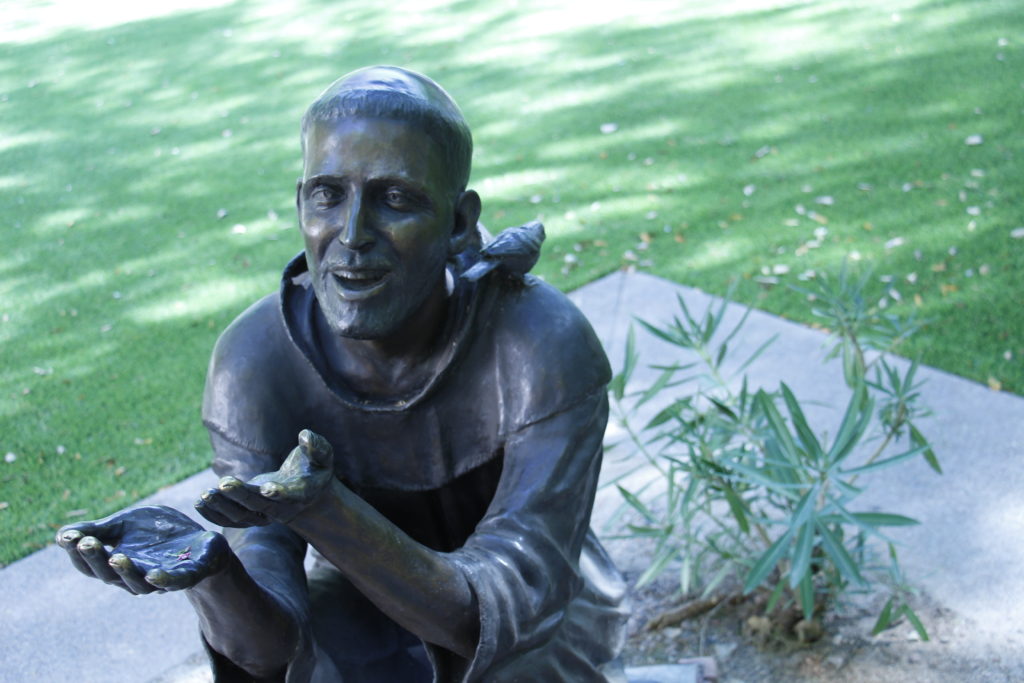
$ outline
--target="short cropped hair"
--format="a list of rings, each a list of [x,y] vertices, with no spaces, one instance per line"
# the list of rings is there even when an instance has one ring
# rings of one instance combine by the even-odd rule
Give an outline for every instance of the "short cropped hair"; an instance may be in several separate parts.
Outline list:
[[[452,192],[456,194],[465,190],[471,170],[472,140],[469,128],[460,110],[452,98],[432,80],[417,73],[395,67],[370,67],[343,77],[327,88],[309,107],[302,118],[302,142],[304,154],[306,135],[312,122],[333,121],[346,118],[387,118],[422,127],[427,134],[441,149]],[[381,78],[367,83],[366,76],[380,73]],[[389,73],[398,74],[398,79],[386,78]],[[418,87],[409,87],[409,79]]]

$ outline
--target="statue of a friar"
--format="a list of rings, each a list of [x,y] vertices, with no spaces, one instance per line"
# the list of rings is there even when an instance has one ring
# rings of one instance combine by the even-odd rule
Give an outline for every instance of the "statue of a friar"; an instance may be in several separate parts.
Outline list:
[[[481,200],[468,186],[473,141],[463,115],[444,89],[420,74],[394,67],[370,67],[340,78],[310,106],[302,121],[303,172],[295,195],[304,249],[284,270],[279,291],[252,304],[221,335],[210,361],[202,411],[213,447],[218,486],[201,494],[195,507],[224,532],[207,531],[171,507],[142,507],[62,528],[57,538],[78,570],[135,594],[182,590],[195,608],[216,681],[523,681],[617,681],[625,615],[621,578],[589,527],[607,417],[608,362],[590,325],[563,294],[526,273],[536,260],[544,230],[538,223],[508,229],[492,241],[478,225]]]

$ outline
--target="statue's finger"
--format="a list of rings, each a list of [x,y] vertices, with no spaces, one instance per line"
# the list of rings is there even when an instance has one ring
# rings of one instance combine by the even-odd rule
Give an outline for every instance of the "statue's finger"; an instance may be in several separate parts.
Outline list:
[[[248,485],[233,477],[224,477],[218,485],[218,491],[225,497],[250,511],[266,514],[272,504],[270,500],[260,495],[258,487]]]
[[[229,518],[223,515],[207,506],[203,505],[201,502],[197,502],[195,506],[196,510],[208,521],[214,525],[226,528],[244,528],[251,525],[241,524],[234,519]]]
[[[270,523],[265,515],[248,509],[228,498],[217,489],[212,489],[203,493],[195,504],[195,508],[201,515],[212,523],[223,527],[236,528],[242,528],[252,526],[262,526]]]
[[[81,530],[69,526],[65,526],[58,530],[55,540],[57,544],[66,550],[75,547],[80,540],[86,535]]]
[[[95,578],[95,575],[78,550],[77,545],[84,538],[84,534],[77,529],[64,527],[58,532],[56,538],[57,544],[65,550],[72,564],[78,571],[91,578]]]
[[[174,591],[187,589],[192,587],[205,577],[205,573],[197,572],[193,563],[189,562],[185,565],[168,569],[161,568],[150,570],[145,576],[145,580],[156,589],[167,591]]]
[[[154,586],[146,582],[143,573],[137,568],[129,557],[122,553],[114,553],[109,559],[108,564],[120,578],[130,591],[138,595],[151,593],[157,589]]]
[[[127,589],[109,563],[109,555],[102,542],[94,536],[85,536],[77,545],[78,552],[95,577],[107,583],[117,584]]]
[[[104,523],[105,519],[98,521],[88,521],[67,525],[61,528],[57,534],[57,542],[66,548],[75,546],[83,537],[90,536],[95,537],[105,542],[109,541],[112,534],[108,524]],[[73,538],[76,540],[66,541],[65,538]]]
[[[195,509],[208,521],[217,526],[238,528],[238,523],[233,519],[226,516],[217,510],[211,503],[200,498],[194,505]]]
[[[287,496],[287,490],[281,483],[274,481],[264,482],[260,487],[260,494],[265,497],[274,500],[284,500]]]

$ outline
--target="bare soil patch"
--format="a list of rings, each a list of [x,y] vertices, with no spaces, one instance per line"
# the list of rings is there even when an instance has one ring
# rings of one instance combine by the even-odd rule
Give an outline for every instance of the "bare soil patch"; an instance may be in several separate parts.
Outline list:
[[[953,613],[928,596],[920,595],[914,607],[928,629],[930,640],[923,643],[909,623],[902,620],[877,636],[870,635],[882,601],[881,596],[858,596],[824,617],[822,636],[810,644],[770,637],[751,631],[749,618],[763,614],[763,607],[748,600],[737,603],[725,602],[703,615],[652,631],[644,629],[645,623],[679,601],[672,581],[666,580],[633,592],[633,610],[625,653],[627,666],[669,663],[696,656],[714,656],[719,668],[719,681],[731,683],[777,682],[880,683],[900,682],[943,683],[948,681],[995,682],[1024,681],[1024,655],[1018,647],[986,639],[975,625]]]

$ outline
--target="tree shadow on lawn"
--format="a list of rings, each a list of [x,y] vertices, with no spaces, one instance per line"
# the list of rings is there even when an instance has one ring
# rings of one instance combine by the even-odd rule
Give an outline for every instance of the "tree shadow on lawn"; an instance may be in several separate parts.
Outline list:
[[[1010,132],[1020,101],[1019,73],[994,60],[996,37],[1020,22],[1008,3],[930,29],[894,28],[847,8],[803,4],[722,18],[713,10],[667,8],[664,15],[603,23],[583,15],[574,26],[530,26],[528,7],[515,11],[468,2],[388,20],[358,3],[305,3],[298,12],[273,15],[270,4],[238,3],[90,31],[66,30],[32,42],[9,42],[2,51],[0,86],[5,94],[0,189],[8,247],[0,261],[9,318],[0,328],[3,346],[16,350],[1,370],[0,423],[5,449],[19,457],[0,474],[8,519],[0,544],[3,563],[48,540],[52,527],[81,516],[100,516],[204,466],[210,456],[197,411],[207,359],[218,332],[249,303],[275,288],[281,267],[302,245],[293,227],[293,187],[300,170],[297,128],[304,106],[335,77],[361,65],[390,62],[410,66],[436,77],[460,102],[476,134],[475,184],[485,199],[485,223],[495,230],[543,215],[551,235],[538,271],[559,287],[572,288],[623,265],[651,258],[654,272],[721,294],[739,277],[738,297],[788,315],[803,316],[800,301],[778,288],[761,293],[752,278],[782,263],[795,273],[834,266],[856,249],[883,274],[917,273],[917,283],[900,285],[903,306],[920,294],[923,314],[940,314],[944,324],[971,325],[980,343],[1011,316],[981,276],[967,283],[966,268],[1022,272],[1020,254],[993,254],[993,243],[1015,219],[1008,201],[1022,142]],[[975,231],[966,234],[961,189],[985,208]],[[808,37],[790,49],[770,43],[782,28]],[[926,361],[946,353],[940,332],[922,345]],[[820,226],[830,231],[819,248],[794,256]],[[979,352],[978,377],[994,371],[990,349]],[[963,138],[983,133],[986,145],[967,148]],[[807,209],[829,219],[826,227],[808,217]],[[964,73],[948,74],[949,63],[963,65]],[[956,274],[956,291],[940,290]],[[884,248],[896,236],[905,246]]]

